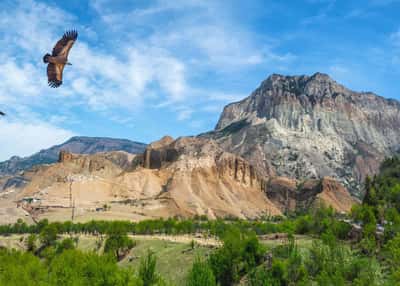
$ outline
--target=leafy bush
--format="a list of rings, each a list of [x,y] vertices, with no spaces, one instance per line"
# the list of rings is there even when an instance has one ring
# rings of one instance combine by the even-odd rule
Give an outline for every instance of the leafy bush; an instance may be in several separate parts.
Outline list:
[[[26,241],[26,245],[27,251],[32,252],[34,252],[36,250],[36,246],[37,236],[34,234],[30,234],[27,239]]]
[[[102,286],[127,286],[142,285],[136,276],[127,270],[118,267],[113,258],[109,256],[100,256],[93,253],[85,253],[75,250],[68,250],[64,251],[49,261],[42,261],[29,252],[23,253],[18,251],[0,250],[0,285],[9,286],[46,286],[60,285],[67,286],[85,285]]]
[[[218,282],[222,285],[231,285],[235,282],[238,282],[238,279],[261,262],[265,249],[260,245],[258,240],[254,233],[242,233],[239,229],[232,227],[225,234],[223,241],[223,246],[210,255],[209,262],[214,274]]]
[[[157,258],[156,257],[153,252],[149,250],[146,256],[141,259],[139,269],[139,276],[138,274],[139,279],[142,283],[143,286],[162,285],[166,284],[165,283],[161,277],[160,277],[156,271]]]
[[[57,239],[58,230],[55,224],[49,224],[44,227],[43,228],[40,233],[40,239],[42,243],[45,247],[49,246],[54,245]]]
[[[216,280],[212,270],[208,262],[200,260],[200,258],[196,258],[188,275],[188,276],[186,284],[188,286],[216,286]]]
[[[131,239],[125,234],[114,233],[110,235],[109,235],[105,243],[104,252],[113,254],[114,256],[117,260],[121,260],[127,253],[127,252],[135,246],[135,242]]]

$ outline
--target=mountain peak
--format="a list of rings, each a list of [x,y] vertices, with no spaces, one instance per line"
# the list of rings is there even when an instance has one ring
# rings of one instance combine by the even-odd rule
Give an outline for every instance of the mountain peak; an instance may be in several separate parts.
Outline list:
[[[320,80],[333,81],[331,77],[327,74],[319,72],[317,72],[311,76],[310,79],[311,80]]]
[[[266,80],[262,82],[260,88],[265,89],[274,89],[276,90],[281,89],[292,92],[297,93],[306,93],[307,87],[311,86],[332,87],[338,89],[344,88],[336,82],[327,74],[319,72],[317,72],[311,76],[303,75],[295,75],[291,76],[278,74],[273,74],[269,76]]]
[[[271,164],[275,164],[276,174],[283,176],[289,176],[294,174],[296,178],[308,177],[313,178],[328,176],[339,178],[347,186],[354,190],[359,188],[367,175],[373,174],[378,167],[381,158],[392,155],[398,150],[400,134],[398,127],[400,123],[400,103],[369,93],[353,91],[334,81],[329,75],[319,72],[312,75],[287,76],[274,74],[269,77],[248,97],[240,101],[226,106],[219,120],[214,132],[220,141],[225,140],[236,147],[233,151],[240,150],[240,155],[249,156],[258,152],[254,147],[254,142],[258,142],[260,153],[254,157],[255,165],[265,165],[265,169],[270,168],[265,162],[270,158]]]

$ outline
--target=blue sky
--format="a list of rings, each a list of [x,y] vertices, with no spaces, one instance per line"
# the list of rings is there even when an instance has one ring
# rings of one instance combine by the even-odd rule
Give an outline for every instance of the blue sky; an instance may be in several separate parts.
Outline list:
[[[119,137],[145,142],[156,140],[164,135],[180,136],[197,134],[213,128],[224,105],[246,97],[271,73],[293,74],[312,74],[318,71],[328,73],[336,80],[357,91],[372,91],[382,96],[400,99],[400,0],[337,1],[333,0],[273,1],[230,1],[166,0],[144,1],[103,0],[83,1],[79,0],[57,1],[23,0],[18,1],[2,0],[0,4],[0,108],[10,115],[0,120],[0,161],[15,155],[26,156],[39,150],[61,142],[74,135]],[[49,89],[42,56],[51,50],[64,31],[72,28],[78,29],[79,37],[70,54],[72,65],[64,69],[64,84],[58,89]]]

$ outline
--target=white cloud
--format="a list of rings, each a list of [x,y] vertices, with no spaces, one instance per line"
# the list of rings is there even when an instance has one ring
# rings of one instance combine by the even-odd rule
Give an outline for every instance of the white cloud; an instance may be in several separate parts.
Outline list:
[[[249,35],[243,31],[236,32],[220,23],[212,25],[194,25],[190,28],[186,28],[181,36],[183,41],[181,42],[190,43],[202,53],[207,59],[207,63],[220,68],[227,68],[235,66],[255,65],[263,62],[264,58],[262,52],[264,47],[260,46],[259,47],[249,39]]]
[[[57,127],[41,121],[33,122],[13,121],[3,120],[0,120],[0,144],[1,148],[0,157],[0,161],[5,160],[16,154],[20,156],[28,156],[38,151],[43,148],[64,142],[69,138],[73,136],[73,132]]]
[[[87,104],[95,110],[109,110],[121,108],[134,109],[141,105],[143,97],[153,93],[150,89],[155,88],[161,90],[168,100],[176,101],[182,99],[187,87],[185,75],[185,64],[169,54],[166,50],[152,47],[145,43],[133,43],[129,42],[115,50],[114,54],[94,48],[80,37],[70,53],[70,60],[74,66],[66,66],[64,72],[63,87],[58,90],[47,88],[45,65],[41,63],[41,58],[44,53],[50,51],[65,27],[73,27],[74,17],[55,7],[32,1],[20,1],[14,10],[1,13],[4,26],[0,27],[0,31],[6,35],[3,40],[4,45],[14,49],[1,49],[0,57],[9,59],[0,66],[0,103],[11,102],[24,102],[21,98],[30,95],[40,96],[40,100],[58,97],[63,97],[63,105],[74,104],[78,101],[82,104]],[[25,52],[18,52],[18,58],[12,57],[16,51],[21,49]],[[68,101],[65,96],[73,97]]]
[[[182,109],[177,111],[177,118],[179,121],[183,121],[189,119],[193,113],[193,110],[188,108],[184,108]]]
[[[16,9],[12,11],[5,9],[0,13],[1,23],[0,31],[3,30],[5,36],[3,40],[10,44],[11,48],[17,47],[24,50],[25,55],[28,56],[42,54],[51,47],[54,42],[56,34],[55,32],[65,28],[68,24],[72,22],[74,18],[57,7],[51,6],[31,0],[19,0],[16,4]],[[22,55],[20,52],[18,56]]]
[[[111,1],[98,0],[91,3],[104,22],[117,32],[122,33],[128,29],[131,31],[133,27],[150,30],[146,37],[142,37],[132,32],[130,33],[139,41],[150,47],[156,47],[161,50],[169,51],[177,59],[184,60],[185,66],[193,66],[197,69],[196,65],[209,66],[220,71],[228,71],[239,68],[249,67],[267,62],[287,62],[294,58],[289,54],[282,55],[273,51],[271,47],[264,42],[267,35],[263,35],[263,41],[257,39],[257,36],[242,27],[237,21],[224,14],[226,7],[222,7],[221,2],[213,1],[156,1],[145,7],[124,11],[113,11],[109,9]],[[157,25],[154,20],[165,12],[179,13],[177,17],[169,17],[164,26]]]
[[[277,53],[271,40],[262,35],[262,39],[248,31],[238,20],[229,17],[218,1],[182,0],[177,1],[157,0],[144,7],[115,11],[113,1],[95,0],[90,2],[92,8],[99,13],[103,30],[96,34],[96,30],[81,25],[78,18],[54,5],[32,0],[19,0],[0,12],[0,107],[14,115],[14,126],[37,122],[34,126],[28,124],[29,130],[39,130],[45,121],[50,122],[46,130],[58,133],[65,131],[55,125],[70,123],[79,117],[74,108],[100,114],[120,124],[131,124],[130,120],[120,115],[157,107],[174,111],[177,121],[189,120],[200,112],[227,101],[240,99],[243,95],[224,93],[202,86],[198,78],[208,74],[223,74],[267,64],[286,65],[294,59],[294,55]],[[69,60],[74,65],[65,67],[62,87],[57,89],[47,87],[46,67],[42,62],[42,56],[47,52],[51,52],[52,47],[65,30],[76,27],[80,33],[77,41],[71,51]],[[15,154],[24,149],[16,146]],[[173,13],[174,17],[164,17],[169,13]],[[49,142],[39,148],[48,147]],[[33,142],[32,146],[40,146]]]
[[[0,79],[1,83],[0,88],[1,93],[4,100],[10,100],[14,101],[15,95],[20,95],[21,97],[34,96],[38,96],[43,85],[40,84],[38,72],[36,68],[30,63],[26,63],[22,65],[18,65],[15,61],[9,60],[0,65]]]

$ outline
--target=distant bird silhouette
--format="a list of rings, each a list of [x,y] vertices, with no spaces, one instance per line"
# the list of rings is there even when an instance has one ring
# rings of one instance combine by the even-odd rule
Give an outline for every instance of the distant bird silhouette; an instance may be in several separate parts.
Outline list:
[[[62,76],[65,65],[72,65],[68,61],[68,56],[69,52],[76,40],[78,36],[77,31],[73,30],[72,31],[68,31],[64,33],[63,37],[57,42],[52,51],[52,55],[46,54],[43,58],[44,63],[48,63],[47,69],[48,83],[50,87],[55,88],[59,87],[62,83]]]
[[[4,112],[0,111],[0,116],[5,116],[6,114]]]

